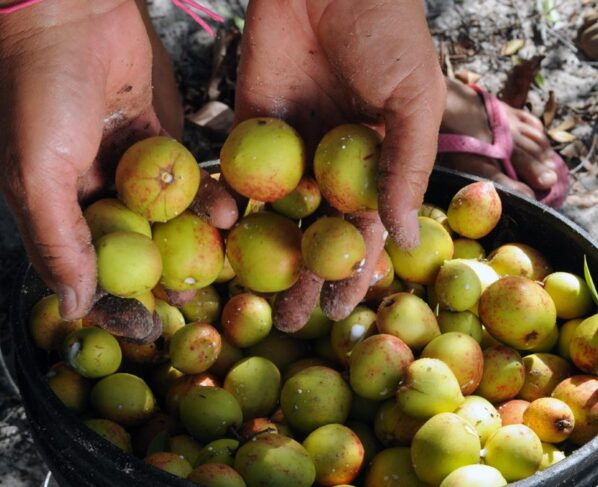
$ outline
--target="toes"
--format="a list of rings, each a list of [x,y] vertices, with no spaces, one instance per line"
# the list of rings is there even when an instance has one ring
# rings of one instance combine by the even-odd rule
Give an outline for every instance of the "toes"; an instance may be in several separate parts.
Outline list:
[[[523,123],[533,127],[538,130],[542,133],[544,131],[544,127],[541,121],[536,117],[532,114],[524,110],[513,110],[517,119]]]
[[[537,154],[531,154],[520,146],[516,146],[513,151],[512,162],[516,172],[521,179],[534,189],[548,189],[554,185],[557,181],[557,177],[556,173],[539,159]]]

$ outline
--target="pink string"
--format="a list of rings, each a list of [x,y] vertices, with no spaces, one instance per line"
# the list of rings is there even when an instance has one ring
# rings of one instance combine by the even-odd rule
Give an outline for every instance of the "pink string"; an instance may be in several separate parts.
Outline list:
[[[218,22],[223,22],[224,18],[207,8],[192,0],[172,0],[173,4],[178,7],[186,13],[208,33],[209,35],[214,36],[215,34],[212,28],[196,13],[190,8],[192,7],[207,15],[212,19]],[[42,0],[35,0],[40,1]]]
[[[9,14],[31,6],[35,4],[39,3],[43,0],[23,0],[12,5],[5,7],[0,7],[0,15]]]

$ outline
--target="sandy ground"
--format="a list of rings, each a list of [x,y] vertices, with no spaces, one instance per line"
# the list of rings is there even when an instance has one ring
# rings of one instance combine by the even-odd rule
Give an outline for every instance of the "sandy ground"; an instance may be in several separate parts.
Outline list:
[[[574,184],[564,212],[598,238],[598,159],[596,155],[596,123],[598,119],[598,73],[596,63],[590,63],[578,52],[573,41],[583,15],[592,8],[592,3],[579,0],[544,1],[464,0],[460,2],[438,0],[429,2],[428,9],[431,29],[440,48],[444,68],[459,75],[480,76],[479,83],[493,92],[498,92],[514,64],[537,55],[544,55],[540,68],[541,76],[531,88],[528,99],[534,113],[542,115],[551,90],[555,93],[557,106],[556,118],[548,128],[558,128],[559,124],[567,122],[569,126],[565,131],[573,136],[555,146],[564,153],[573,174]],[[166,0],[152,0],[151,11],[156,25],[174,60],[187,115],[195,114],[207,101],[218,100],[229,106],[233,104],[236,57],[239,36],[235,29],[242,27],[244,1],[204,1],[228,19],[214,48],[215,41]],[[47,471],[33,447],[26,425],[26,419],[18,398],[6,380],[0,377],[0,486],[40,486]],[[7,211],[4,201],[0,200],[0,325],[6,323],[10,292],[17,267],[23,255],[14,224]],[[190,121],[186,125],[185,141],[201,161],[216,157],[223,135],[222,130],[209,130]],[[523,46],[515,55],[500,55],[506,41],[524,40]],[[6,343],[6,336],[0,333],[0,344]]]

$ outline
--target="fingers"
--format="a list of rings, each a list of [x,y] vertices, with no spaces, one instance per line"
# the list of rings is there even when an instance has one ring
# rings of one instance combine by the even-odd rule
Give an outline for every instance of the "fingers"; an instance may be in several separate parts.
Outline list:
[[[307,322],[313,309],[315,308],[323,284],[323,280],[305,267],[301,272],[298,281],[289,289],[278,294],[274,303],[273,310],[273,325],[278,329],[284,332],[294,332],[300,330]]]
[[[237,204],[235,200],[218,181],[211,177],[209,173],[203,169],[200,169],[201,177],[199,189],[189,209],[204,219],[213,226],[220,229],[229,229],[234,225],[238,218],[238,211]]]
[[[346,215],[346,219],[354,225],[359,230],[363,237],[366,245],[366,259],[363,266],[349,278],[341,281],[327,282],[323,286],[320,298],[320,305],[325,315],[336,322],[347,317],[365,296],[370,285],[371,277],[374,272],[380,256],[384,247],[386,232],[377,212],[362,212],[350,215]]]
[[[438,133],[444,105],[445,83],[438,72],[438,81],[427,80],[424,90],[411,91],[409,85],[397,87],[398,91],[409,91],[411,95],[395,94],[388,104],[385,123],[386,135],[383,143],[379,165],[378,183],[380,216],[392,239],[402,248],[411,249],[417,246],[419,241],[419,230],[417,217],[434,163],[436,157]],[[436,74],[432,69],[431,77]]]

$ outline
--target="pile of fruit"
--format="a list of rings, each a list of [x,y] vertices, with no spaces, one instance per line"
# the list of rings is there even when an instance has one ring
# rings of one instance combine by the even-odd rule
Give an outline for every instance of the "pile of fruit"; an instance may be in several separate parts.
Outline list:
[[[216,219],[204,197],[223,191],[180,143],[164,137],[149,138],[132,146],[122,157],[116,173],[117,199],[98,200],[84,211],[96,248],[99,290],[96,303],[85,319],[67,322],[60,319],[56,295],[45,296],[32,310],[29,327],[35,343],[57,361],[47,375],[48,384],[66,407],[80,414],[86,425],[107,440],[160,469],[209,487],[398,486],[491,487],[522,479],[561,460],[567,452],[598,434],[597,317],[592,290],[579,275],[555,271],[539,250],[513,241],[492,249],[488,256],[479,240],[493,230],[501,218],[502,204],[491,182],[476,182],[459,190],[446,210],[424,203],[419,213],[420,245],[406,252],[387,237],[382,253],[357,305],[339,314],[338,307],[319,305],[320,292],[350,287],[368,265],[368,235],[354,215],[377,216],[376,174],[381,138],[364,126],[342,125],[325,135],[314,154],[313,178],[305,175],[305,146],[296,132],[281,120],[262,118],[245,121],[234,129],[221,150],[221,171],[232,191],[249,200],[245,214],[239,220],[234,204]],[[307,314],[298,309],[311,302]]]

